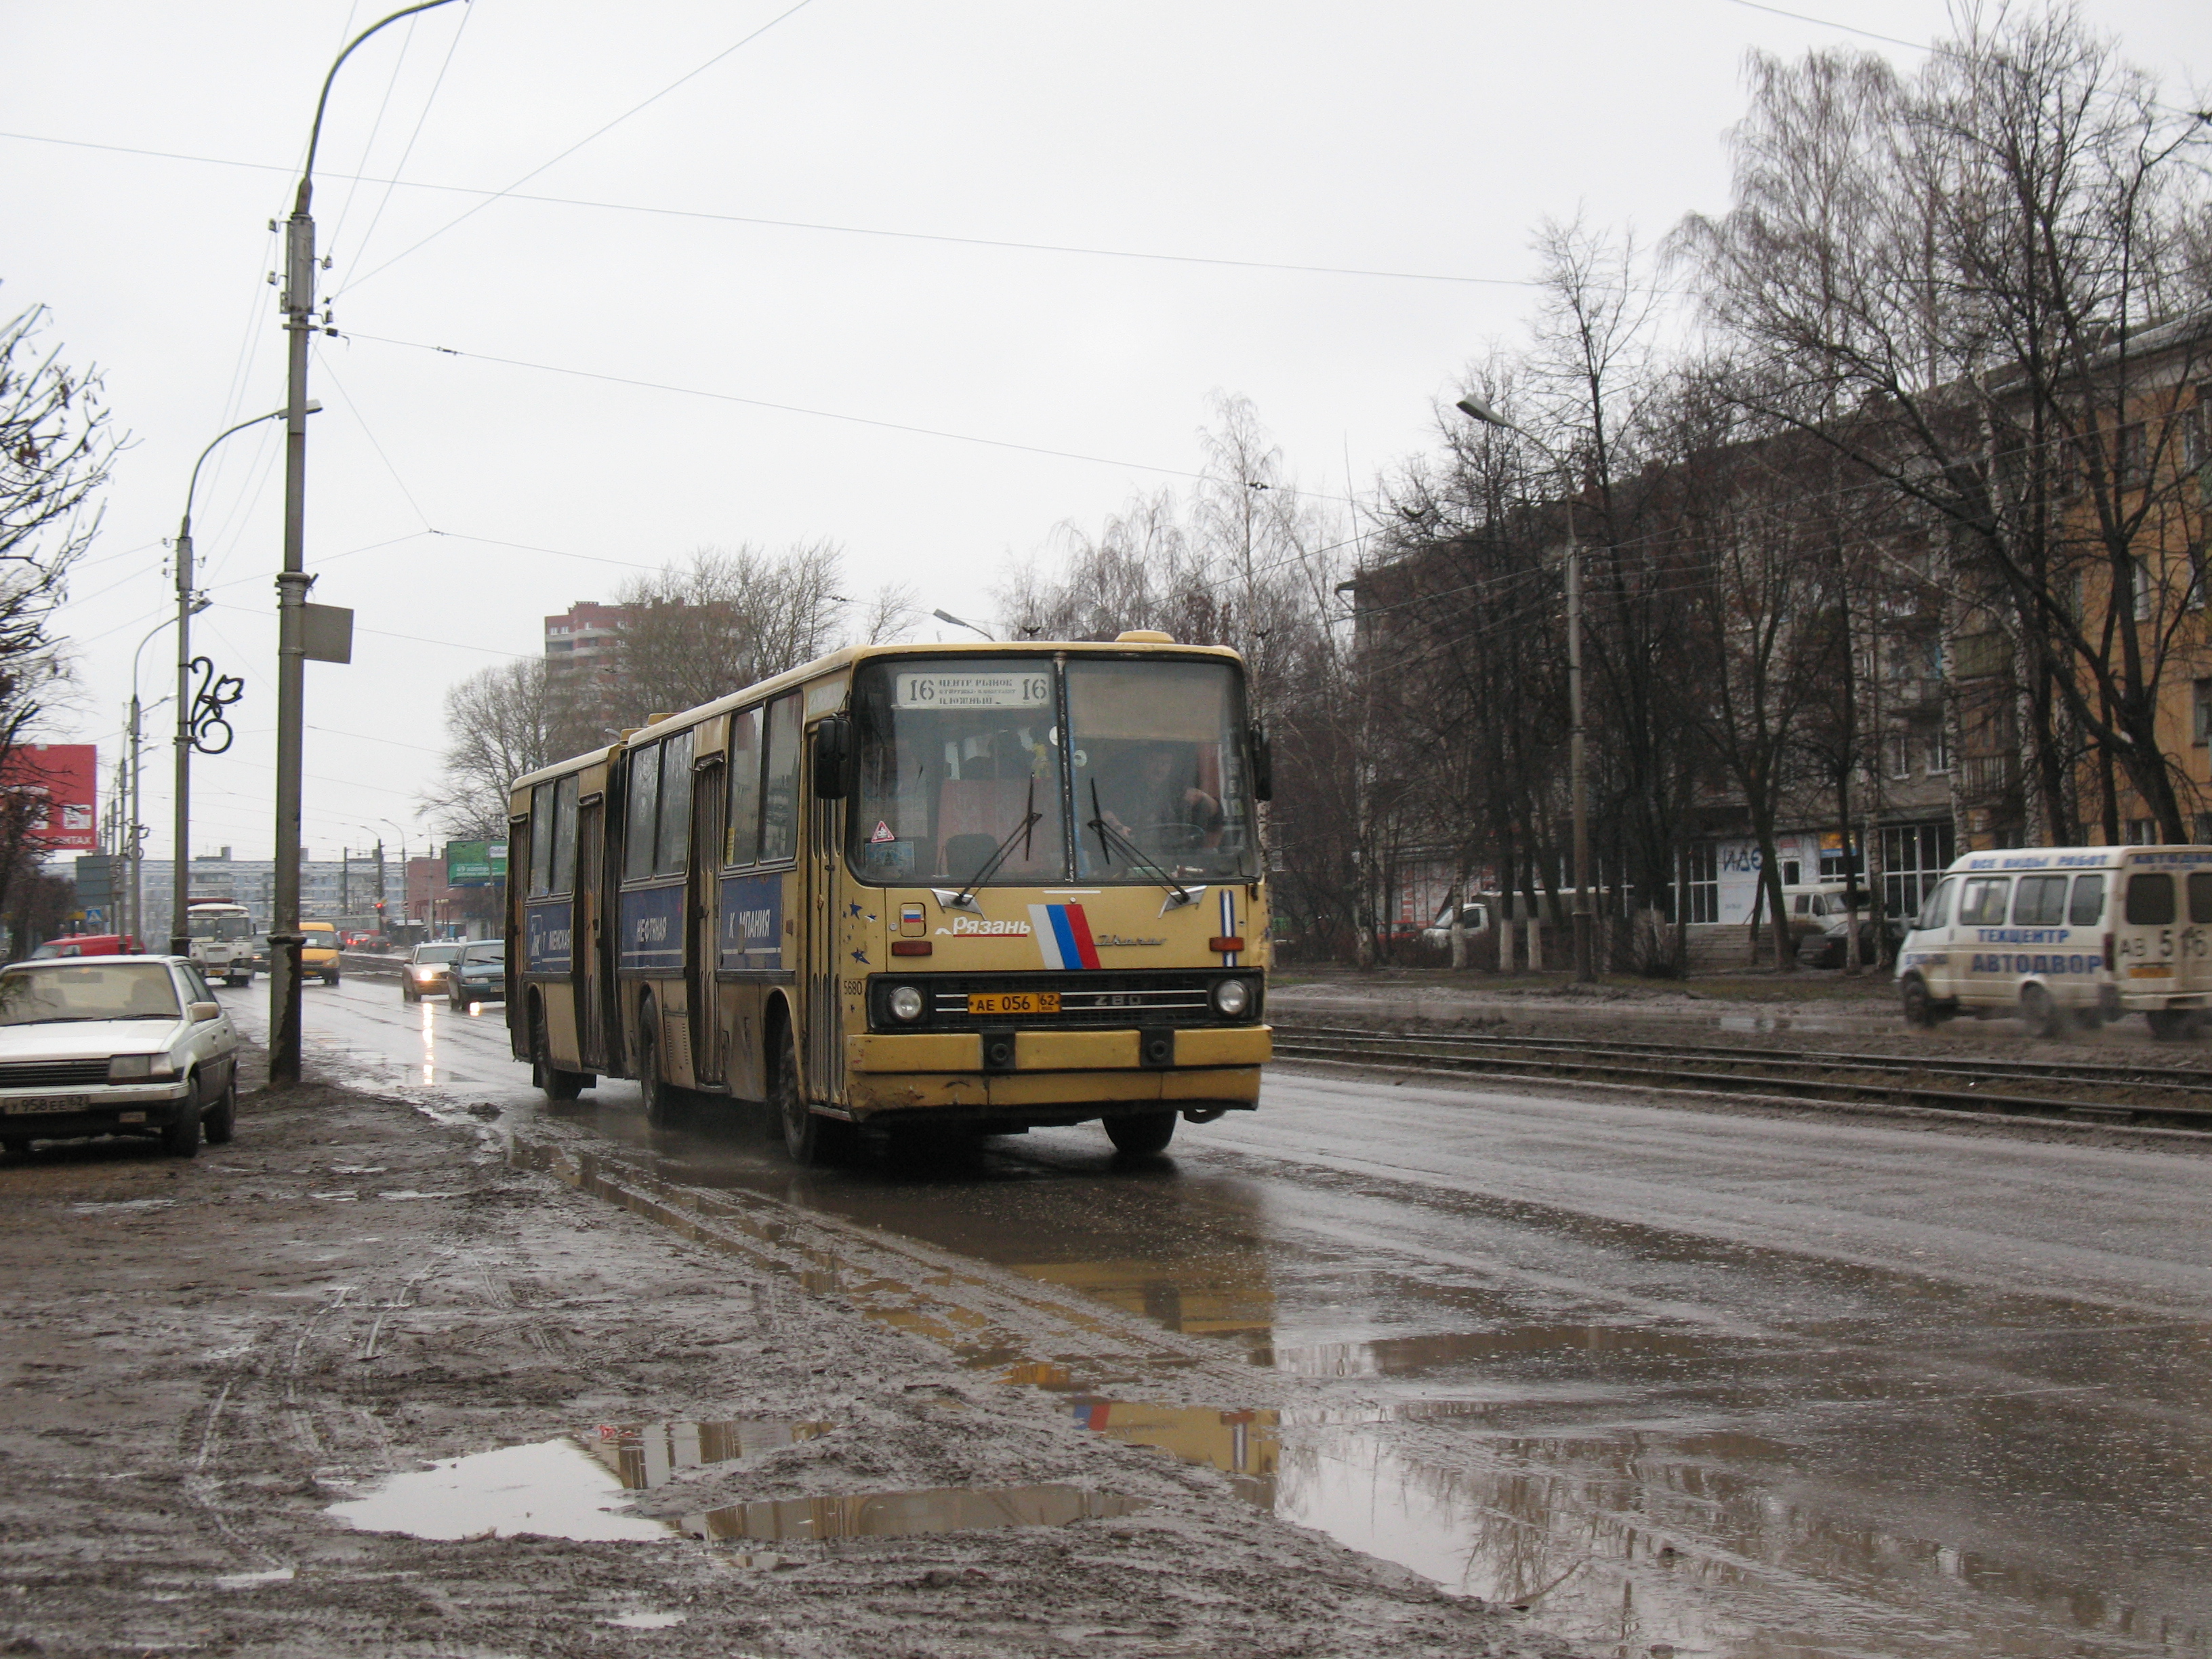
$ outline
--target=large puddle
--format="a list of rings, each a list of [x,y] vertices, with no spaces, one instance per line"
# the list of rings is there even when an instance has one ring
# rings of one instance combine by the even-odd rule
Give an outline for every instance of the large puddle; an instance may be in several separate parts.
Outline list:
[[[1267,1198],[1237,1181],[1112,1173],[1091,1188],[1080,1165],[794,1173],[726,1128],[651,1135],[618,1109],[579,1113],[635,1150],[517,1139],[514,1158],[935,1342],[980,1373],[1056,1393],[1083,1427],[1219,1469],[1247,1500],[1466,1594],[1529,1609],[1546,1628],[1603,1651],[1826,1659],[1830,1656],[2212,1656],[2212,1523],[2206,1522],[2212,1327],[2151,1321],[1816,1260],[1764,1263],[1759,1318],[1714,1323],[1655,1293],[1596,1307],[1501,1258],[1461,1273],[1382,1271],[1383,1244],[1332,1255],[1271,1229]],[[1085,1349],[1078,1312],[1053,1344],[955,1294],[959,1276],[844,1261],[783,1206],[795,1204],[994,1263],[1073,1307],[1097,1303],[1316,1387],[1311,1407],[1153,1405],[1117,1386],[1189,1361]],[[1551,1221],[1464,1211],[1451,1217],[1463,1251],[1490,1226],[1535,1244],[1553,1274],[1577,1250],[1665,1253],[1674,1277],[1739,1273],[1746,1254],[1732,1246]],[[845,1498],[744,1506],[683,1523],[708,1536],[764,1540],[836,1535],[870,1519]],[[2159,1408],[2113,1411],[2101,1379],[2148,1368],[2169,1383]],[[969,1516],[1012,1500],[909,1493],[879,1513]],[[647,1437],[620,1454],[641,1470],[706,1453]],[[1015,1504],[1013,1525],[1080,1518],[1065,1495]]]
[[[1120,1495],[1055,1482],[995,1488],[939,1488],[830,1495],[740,1503],[665,1520],[637,1515],[623,1501],[625,1492],[659,1488],[688,1470],[737,1463],[830,1432],[831,1424],[726,1420],[601,1426],[582,1434],[439,1461],[427,1470],[391,1475],[368,1495],[331,1506],[327,1512],[358,1528],[449,1542],[528,1534],[590,1541],[665,1542],[678,1537],[779,1541],[899,1536],[1013,1527],[1054,1527],[1135,1513],[1142,1504]]]

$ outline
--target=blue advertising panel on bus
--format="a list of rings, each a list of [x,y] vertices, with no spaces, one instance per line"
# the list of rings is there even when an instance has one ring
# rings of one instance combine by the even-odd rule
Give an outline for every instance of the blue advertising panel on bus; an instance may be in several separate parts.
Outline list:
[[[686,886],[680,881],[670,885],[620,894],[619,966],[622,969],[676,973],[684,968],[684,905]]]
[[[720,884],[719,965],[723,969],[776,969],[781,967],[782,901],[785,875],[780,873],[724,878]]]
[[[572,900],[561,899],[531,902],[526,913],[524,968],[526,972],[566,974],[572,969]]]

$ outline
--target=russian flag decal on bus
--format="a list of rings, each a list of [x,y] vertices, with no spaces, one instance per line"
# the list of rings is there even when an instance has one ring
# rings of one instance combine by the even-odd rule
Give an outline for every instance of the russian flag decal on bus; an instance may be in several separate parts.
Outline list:
[[[1101,966],[1083,906],[1078,904],[1030,905],[1029,908],[1034,929],[1046,967],[1061,970],[1097,969]]]

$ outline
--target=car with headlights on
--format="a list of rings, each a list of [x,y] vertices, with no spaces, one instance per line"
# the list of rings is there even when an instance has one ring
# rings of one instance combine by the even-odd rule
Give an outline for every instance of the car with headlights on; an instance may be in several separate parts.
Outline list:
[[[186,957],[141,956],[20,962],[0,969],[0,1149],[19,1155],[35,1139],[132,1134],[155,1137],[173,1157],[192,1157],[202,1141],[228,1143],[234,1131],[239,1035],[199,971]]]
[[[400,974],[403,1002],[419,1002],[425,994],[437,992],[444,988],[446,968],[459,957],[462,947],[459,942],[424,943],[414,947]]]
[[[499,939],[471,941],[461,946],[459,957],[447,965],[446,978],[448,1001],[454,1008],[464,1008],[487,1002],[505,1000],[505,941]]]

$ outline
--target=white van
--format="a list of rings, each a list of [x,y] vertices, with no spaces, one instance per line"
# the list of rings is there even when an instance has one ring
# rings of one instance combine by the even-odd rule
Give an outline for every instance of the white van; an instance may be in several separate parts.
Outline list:
[[[2057,1036],[2069,1021],[2090,1028],[2130,1012],[2142,1012],[2155,1037],[2175,1038],[2192,1030],[2212,1003],[2212,846],[2124,847],[2012,849],[1969,854],[1955,860],[1910,926],[1895,971],[1907,1020],[1928,1026],[1958,1012],[2017,1013],[2039,1035]]]

